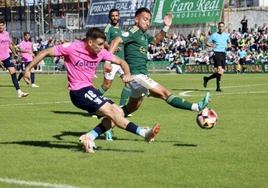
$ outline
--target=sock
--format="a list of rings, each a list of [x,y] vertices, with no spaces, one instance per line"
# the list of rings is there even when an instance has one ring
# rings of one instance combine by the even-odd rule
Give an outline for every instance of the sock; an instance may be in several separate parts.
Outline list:
[[[136,125],[132,122],[129,122],[126,128],[126,130],[137,135],[139,135],[143,137],[145,137],[145,134],[147,129],[142,128]]]
[[[218,73],[215,73],[211,74],[208,78],[207,76],[207,81],[210,81],[208,80],[216,78]]]
[[[11,75],[12,81],[14,86],[16,89],[17,90],[21,89],[20,88],[17,78],[16,73],[12,74]]]
[[[217,73],[216,81],[217,89],[220,89],[220,84],[221,78],[221,74],[219,74]]]
[[[21,89],[18,89],[17,92],[18,94],[22,93]]]
[[[126,105],[127,100],[129,96],[130,90],[129,88],[125,86],[122,90],[121,95],[120,101],[119,105],[122,106]]]
[[[21,71],[20,73],[17,80],[20,81],[23,76],[23,73]]]
[[[124,117],[127,117],[130,113],[128,111],[126,106],[123,106],[122,109],[124,113]]]
[[[30,77],[31,79],[31,83],[34,84],[35,82],[35,73],[31,73]]]
[[[191,109],[193,111],[199,112],[200,111],[198,103],[193,103]]]
[[[98,92],[102,95],[107,91],[101,86],[98,90]]]
[[[184,99],[178,97],[174,95],[170,95],[167,99],[166,102],[170,105],[176,108],[184,109],[188,110],[192,110],[192,103],[189,102]]]
[[[99,136],[107,131],[107,130],[101,123],[94,128],[94,129],[87,133],[88,137],[92,140],[94,140],[99,137]]]
[[[112,129],[107,130],[104,134],[106,139],[107,140],[112,140]]]

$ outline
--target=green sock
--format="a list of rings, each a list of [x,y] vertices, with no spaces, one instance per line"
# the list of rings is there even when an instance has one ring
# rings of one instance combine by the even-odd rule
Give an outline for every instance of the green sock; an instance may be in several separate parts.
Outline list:
[[[125,86],[122,90],[121,95],[120,101],[119,105],[122,106],[126,105],[128,97],[129,97],[130,89],[129,88]]]
[[[174,95],[170,95],[167,99],[166,102],[170,105],[176,108],[184,109],[188,110],[192,110],[192,103],[189,102],[184,99],[178,97]]]
[[[102,85],[98,90],[98,91],[101,95],[105,95],[103,94],[107,91],[104,89],[103,89]]]

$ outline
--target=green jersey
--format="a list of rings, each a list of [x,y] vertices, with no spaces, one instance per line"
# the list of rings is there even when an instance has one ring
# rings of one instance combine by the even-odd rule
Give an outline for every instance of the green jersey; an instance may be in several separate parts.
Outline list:
[[[109,44],[110,44],[112,40],[116,38],[117,36],[121,36],[122,32],[122,29],[119,27],[112,26],[111,24],[108,24],[105,29],[104,31],[105,33],[106,39],[108,43]],[[116,55],[121,58],[124,59],[124,48],[123,44],[120,44],[119,47],[119,51],[115,52],[115,56]]]
[[[125,59],[130,67],[130,71],[132,75],[140,74],[144,74],[146,75],[148,74],[147,65],[147,60],[148,44],[152,42],[153,41],[153,37],[139,29],[137,26],[134,26],[127,31],[129,32],[124,32],[121,36],[121,37],[123,41],[125,53]]]

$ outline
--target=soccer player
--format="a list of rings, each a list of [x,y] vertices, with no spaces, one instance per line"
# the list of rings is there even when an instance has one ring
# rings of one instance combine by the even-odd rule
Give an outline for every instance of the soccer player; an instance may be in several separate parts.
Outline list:
[[[218,92],[222,92],[220,85],[221,78],[224,73],[226,56],[226,51],[228,47],[231,47],[231,44],[229,34],[224,32],[225,28],[225,26],[224,22],[219,22],[218,25],[218,32],[212,34],[209,39],[207,43],[208,48],[209,47],[213,47],[213,52],[214,52],[213,56],[214,66],[214,73],[212,74],[208,77],[203,77],[203,86],[206,88],[209,81],[210,80],[216,78],[216,86],[217,84],[216,91]]]
[[[15,50],[10,41],[9,33],[6,31],[5,30],[5,23],[3,19],[0,19],[0,60],[3,64],[4,67],[8,70],[12,80],[14,86],[17,92],[17,96],[20,98],[28,96],[28,93],[25,93],[21,90],[17,79],[15,66],[14,63],[12,63],[10,59],[10,55],[9,50],[11,50],[14,55],[17,56],[17,54],[15,51]]]
[[[129,99],[127,105],[123,107],[124,112],[126,117],[130,113],[131,113],[137,110],[140,106],[145,96],[149,94],[153,97],[159,98],[165,101],[170,105],[176,108],[195,111],[200,111],[205,108],[208,104],[210,96],[209,91],[206,95],[200,102],[196,103],[191,103],[185,100],[174,95],[167,89],[152,79],[148,76],[147,63],[147,52],[148,44],[153,42],[157,44],[163,39],[172,23],[172,16],[173,15],[169,14],[164,17],[164,28],[154,37],[145,32],[148,30],[152,16],[150,10],[146,8],[139,8],[135,14],[135,24],[129,31],[124,33],[119,37],[115,38],[112,42],[109,49],[111,52],[115,52],[118,47],[120,43],[124,44],[125,50],[125,59],[130,67],[130,71],[132,75],[132,80],[128,83],[131,90]]]
[[[119,10],[117,9],[111,9],[109,12],[109,16],[110,22],[106,27],[104,33],[105,31],[106,40],[109,44],[113,39],[122,34],[122,30],[119,24],[120,17],[119,16]],[[111,66],[111,72],[105,72],[104,79],[102,85],[98,90],[99,90],[101,94],[104,94],[111,86],[115,76],[117,72],[119,73],[121,77],[122,77],[124,73],[122,69],[119,65],[113,64]],[[125,105],[128,98],[129,92],[129,88],[125,87],[124,87],[121,93],[120,103],[120,107],[121,105]],[[115,54],[117,56],[123,59],[124,59],[124,47],[123,45],[119,45],[119,47]]]
[[[24,32],[23,35],[23,39],[19,44],[19,50],[21,53],[21,68],[22,72],[20,73],[18,77],[18,81],[20,81],[23,76],[25,68],[26,67],[28,66],[33,59],[34,55],[33,50],[33,45],[30,38],[30,33],[28,32]],[[39,87],[39,86],[35,84],[35,76],[34,69],[32,69],[31,72],[31,87]]]
[[[105,40],[106,38],[103,32],[97,28],[92,28],[87,31],[85,41],[76,41],[72,43],[66,43],[49,48],[41,51],[25,69],[24,79],[30,82],[30,70],[42,60],[45,56],[64,56],[66,66],[71,100],[74,105],[79,108],[88,111],[89,113],[104,117],[99,125],[89,132],[81,136],[80,140],[83,145],[86,152],[90,153],[94,153],[94,147],[95,145],[94,140],[102,134],[116,125],[125,130],[143,137],[150,143],[160,130],[160,125],[156,124],[152,129],[144,128],[140,127],[126,119],[123,115],[122,109],[110,100],[100,94],[93,85],[93,81],[97,65],[102,61],[110,61],[121,66],[124,71],[123,81],[127,83],[130,79],[130,74],[128,65],[124,60],[116,56],[104,49]]]
[[[119,11],[118,9],[111,9],[109,12],[109,16],[110,22],[106,27],[104,33],[105,31],[106,40],[109,44],[113,39],[122,34],[122,30],[120,26],[119,25],[120,16]],[[124,73],[122,69],[119,65],[115,64],[111,64],[110,67],[109,66],[109,62],[106,62],[107,65],[103,65],[108,67],[111,71],[107,72],[104,73],[104,78],[103,82],[101,86],[98,90],[102,95],[110,88],[117,72],[119,73],[121,78],[123,77]],[[126,86],[122,89],[119,106],[123,106],[126,104],[129,94],[129,88]],[[117,56],[123,59],[124,59],[124,46],[122,45],[121,44],[115,54]],[[110,130],[105,133],[106,140],[112,140],[112,131]]]

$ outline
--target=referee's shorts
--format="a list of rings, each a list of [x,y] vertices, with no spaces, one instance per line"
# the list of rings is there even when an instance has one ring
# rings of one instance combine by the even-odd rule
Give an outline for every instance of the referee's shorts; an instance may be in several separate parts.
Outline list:
[[[216,68],[220,66],[224,69],[225,69],[226,59],[226,53],[224,52],[214,52],[213,59],[214,63],[214,67]]]

